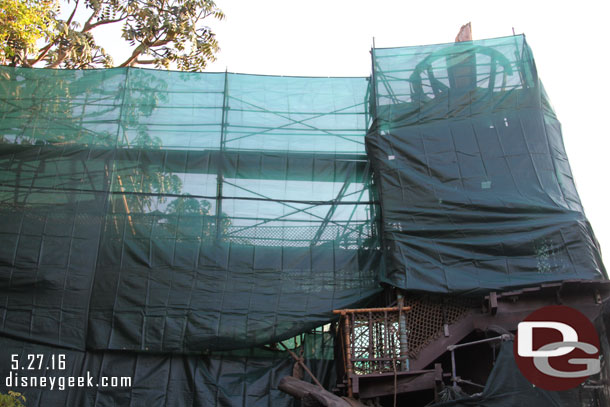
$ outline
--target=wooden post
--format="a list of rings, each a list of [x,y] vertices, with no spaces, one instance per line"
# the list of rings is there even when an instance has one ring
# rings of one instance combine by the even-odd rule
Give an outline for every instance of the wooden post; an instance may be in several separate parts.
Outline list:
[[[353,393],[351,384],[352,381],[351,376],[353,372],[351,354],[351,335],[350,322],[349,320],[350,314],[344,313],[342,314],[344,321],[344,335],[345,339],[346,359],[347,371],[346,371],[348,383],[347,382],[348,390],[348,396],[353,398]]]

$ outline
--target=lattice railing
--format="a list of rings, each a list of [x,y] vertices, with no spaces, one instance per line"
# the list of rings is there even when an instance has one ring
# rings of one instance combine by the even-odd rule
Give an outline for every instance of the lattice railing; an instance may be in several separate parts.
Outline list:
[[[409,370],[409,359],[416,359],[422,349],[441,335],[445,325],[450,325],[464,316],[472,306],[470,300],[458,298],[446,298],[427,296],[406,296],[402,307],[335,310],[335,313],[341,314],[341,328],[340,337],[346,373],[359,375]]]
[[[399,323],[400,316],[409,312],[408,308],[391,307],[386,308],[349,309],[334,311],[341,314],[341,336],[345,372],[349,375],[353,373],[359,375],[377,372],[399,371],[406,360],[406,356],[400,354]]]

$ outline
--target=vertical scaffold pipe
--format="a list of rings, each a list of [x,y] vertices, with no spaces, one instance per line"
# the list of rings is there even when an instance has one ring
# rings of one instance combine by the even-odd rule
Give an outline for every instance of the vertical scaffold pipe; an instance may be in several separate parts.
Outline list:
[[[408,348],[407,334],[406,317],[404,310],[404,298],[401,292],[397,290],[397,302],[399,310],[399,332],[398,332],[400,347],[400,356],[402,361],[400,370],[403,371],[409,370],[409,361],[407,356]]]

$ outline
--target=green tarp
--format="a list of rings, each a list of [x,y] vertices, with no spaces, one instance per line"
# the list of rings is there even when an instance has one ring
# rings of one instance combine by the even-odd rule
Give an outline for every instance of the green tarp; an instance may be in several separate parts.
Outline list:
[[[180,407],[187,406],[255,406],[290,407],[295,406],[295,399],[277,389],[280,379],[293,373],[294,360],[284,351],[265,349],[249,349],[236,351],[218,352],[200,356],[190,355],[137,353],[112,351],[80,351],[68,350],[0,337],[0,370],[2,377],[0,392],[6,393],[6,377],[13,381],[10,389],[26,394],[26,407],[73,406],[83,407],[98,406],[164,406]],[[317,332],[305,335],[301,346],[293,350],[300,355],[302,350],[308,367],[326,387],[334,386],[333,338],[328,333]],[[27,369],[31,362],[26,355],[41,355],[35,361],[35,367],[42,360],[42,369]],[[10,370],[12,354],[18,355],[19,366],[26,366],[24,370]],[[68,377],[85,377],[80,388],[77,382],[70,387]],[[65,356],[65,369],[59,369],[59,355]],[[36,380],[36,386],[21,386],[24,379],[30,384]],[[118,378],[114,387],[103,387],[104,383],[112,385],[114,378]],[[131,379],[130,386],[125,386],[122,378]],[[312,380],[306,373],[303,380]]]
[[[597,279],[606,277],[598,246],[579,199],[562,141],[561,127],[539,80],[532,54],[523,35],[470,42],[374,50],[374,121],[367,136],[367,149],[375,174],[381,203],[383,239],[387,264],[382,281],[406,290],[469,294],[566,279]]]

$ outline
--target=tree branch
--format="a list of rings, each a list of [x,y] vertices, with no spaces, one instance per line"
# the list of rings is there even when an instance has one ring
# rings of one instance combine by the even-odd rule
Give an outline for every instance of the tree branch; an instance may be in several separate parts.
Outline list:
[[[74,9],[73,10],[66,23],[69,26],[72,21],[74,17],[79,4],[79,1],[81,0],[76,0]]]
[[[48,53],[52,47],[56,42],[55,40],[51,41],[45,46],[41,49],[39,55],[35,59],[24,61],[28,66],[32,66],[41,61]],[[75,16],[80,0],[76,0],[75,5],[66,23],[68,28]]]
[[[65,60],[69,53],[72,47],[70,45],[70,47],[63,49],[58,52],[58,56],[56,60],[51,64],[46,67],[51,68],[56,68]]]
[[[166,34],[164,39],[159,39],[163,36],[161,32],[160,35],[155,36],[152,40],[146,39],[133,51],[131,56],[124,61],[119,67],[123,67],[130,66],[136,62],[138,56],[149,49],[154,47],[158,47],[163,46],[173,41],[175,36],[173,35]]]
[[[85,22],[83,26],[83,33],[86,28],[91,25],[91,21],[96,17],[99,12],[99,10],[94,10],[94,11],[91,15]]]
[[[51,49],[54,44],[55,44],[55,40],[53,40],[43,48],[41,50],[39,55],[33,60],[28,61],[29,66],[32,66],[41,61],[48,53]]]
[[[124,67],[131,66],[132,63],[136,60],[138,56],[146,50],[147,46],[143,43],[134,49],[134,50],[129,58],[127,58],[124,62],[119,65],[119,67]]]
[[[94,28],[95,28],[102,25],[114,23],[122,21],[128,18],[128,15],[118,19],[105,20],[101,20],[96,22],[92,24],[90,24],[90,20],[87,21],[82,31],[80,32],[87,32]]]
[[[173,38],[167,38],[165,39],[156,41],[149,46],[151,47],[159,47],[167,44],[173,41]]]
[[[28,60],[27,62],[28,66],[32,66],[41,61],[48,53],[56,42],[56,38],[52,41],[51,41],[45,46],[41,49],[39,55],[33,60]],[[76,0],[74,9],[72,11],[66,23],[68,28],[75,16],[80,0]],[[65,55],[62,59],[57,61],[53,64],[48,67],[52,67],[50,68],[57,67],[65,59]],[[67,55],[67,52],[64,54]]]

